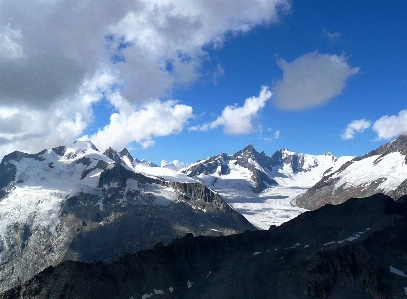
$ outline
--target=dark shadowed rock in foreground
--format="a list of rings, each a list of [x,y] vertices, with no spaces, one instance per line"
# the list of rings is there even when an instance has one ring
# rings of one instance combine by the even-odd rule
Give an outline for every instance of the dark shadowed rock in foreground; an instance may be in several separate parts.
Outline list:
[[[379,194],[363,199],[351,199],[338,206],[327,205],[315,211],[305,213],[279,227],[271,227],[269,231],[249,231],[236,235],[217,237],[193,237],[190,233],[181,239],[177,239],[167,246],[159,245],[152,249],[125,256],[109,264],[66,261],[55,267],[49,267],[29,281],[2,294],[0,298],[146,298],[204,298],[404,298],[407,284],[407,226],[407,197],[403,197],[396,202],[384,195]]]

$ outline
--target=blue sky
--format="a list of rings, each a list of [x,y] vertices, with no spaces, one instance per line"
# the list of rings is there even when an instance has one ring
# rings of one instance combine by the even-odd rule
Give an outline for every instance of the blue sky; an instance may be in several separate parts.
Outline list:
[[[98,5],[91,2],[71,1],[32,1],[29,6],[23,1],[0,1],[0,156],[15,150],[31,152],[72,142],[78,138],[90,139],[102,150],[110,146],[118,150],[128,147],[134,156],[160,164],[162,160],[188,163],[224,152],[231,154],[250,144],[269,155],[281,148],[310,154],[361,155],[407,132],[407,20],[405,16],[407,1],[210,1],[113,1]]]

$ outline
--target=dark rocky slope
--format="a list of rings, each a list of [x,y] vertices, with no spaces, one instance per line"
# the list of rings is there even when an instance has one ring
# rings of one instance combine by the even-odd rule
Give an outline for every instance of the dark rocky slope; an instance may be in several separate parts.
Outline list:
[[[209,298],[404,298],[407,279],[401,271],[407,274],[407,197],[402,197],[396,202],[386,195],[378,194],[364,199],[351,199],[338,206],[327,205],[315,211],[305,213],[279,227],[271,227],[269,231],[250,231],[236,235],[217,237],[194,237],[189,234],[181,239],[177,239],[167,246],[159,245],[152,249],[125,256],[109,264],[66,261],[55,267],[49,267],[29,281],[2,294],[0,298],[146,298]]]
[[[149,177],[129,170],[120,164],[116,164],[102,172],[99,179],[99,186],[103,193],[102,197],[85,193],[81,193],[68,199],[62,206],[61,213],[68,226],[76,228],[75,235],[63,259],[86,261],[84,262],[102,261],[106,262],[117,258],[127,252],[135,252],[141,249],[151,248],[159,242],[167,244],[172,240],[189,233],[196,235],[210,235],[214,236],[232,234],[249,230],[257,230],[243,216],[235,211],[217,194],[213,192],[203,185],[196,183],[170,182],[159,178]],[[172,188],[178,195],[178,200],[169,204],[154,204],[156,197],[147,191],[153,185],[159,185]],[[144,191],[126,189],[126,181],[133,178]],[[120,203],[124,196],[127,200],[125,205]],[[99,209],[98,202],[103,206],[103,210]]]

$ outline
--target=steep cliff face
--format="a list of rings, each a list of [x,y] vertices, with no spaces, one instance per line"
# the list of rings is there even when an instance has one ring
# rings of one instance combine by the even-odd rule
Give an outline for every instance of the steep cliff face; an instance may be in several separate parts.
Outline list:
[[[405,298],[405,290],[407,247],[407,196],[396,202],[382,193],[365,199],[351,199],[340,206],[327,205],[316,211],[304,213],[295,219],[278,227],[273,227],[268,231],[245,232],[241,234],[219,237],[194,237],[190,234],[166,246],[159,244],[152,249],[125,256],[109,264],[96,263],[91,264],[69,261],[64,262],[55,267],[49,267],[29,281],[2,294],[0,298],[98,298],[102,296],[112,298],[147,298],[155,295],[165,298],[268,298],[272,295],[276,298]]]
[[[152,247],[159,242],[167,243],[188,233],[196,235],[225,235],[255,229],[244,217],[236,212],[216,194],[200,183],[172,181],[135,172],[124,158],[130,159],[126,153],[116,156],[113,149],[102,154],[90,142],[77,142],[70,146],[46,150],[34,155],[16,152],[5,157],[0,164],[1,199],[0,204],[0,289],[5,290],[26,280],[50,265],[55,265],[64,260],[93,261],[111,261],[126,253]]]
[[[327,203],[334,204],[339,204],[352,197],[365,197],[380,192],[392,196],[396,200],[407,193],[406,183],[407,177],[407,136],[400,136],[399,138],[372,151],[363,156],[355,158],[342,165],[339,169],[326,175],[318,182],[306,192],[295,198],[298,205],[307,209],[316,209]]]

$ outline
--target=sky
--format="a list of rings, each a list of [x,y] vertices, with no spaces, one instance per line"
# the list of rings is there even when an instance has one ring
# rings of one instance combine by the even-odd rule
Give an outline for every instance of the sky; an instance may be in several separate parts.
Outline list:
[[[162,165],[173,162],[179,167],[223,152],[233,154],[250,144],[269,155],[282,148],[301,153],[360,156],[407,132],[407,1],[363,0],[325,1],[282,0],[186,1],[119,0],[105,1],[65,0],[0,0],[0,157],[16,150],[32,153],[57,146],[70,144],[77,139],[90,140],[102,151],[110,147],[117,150],[127,147],[134,157]]]

